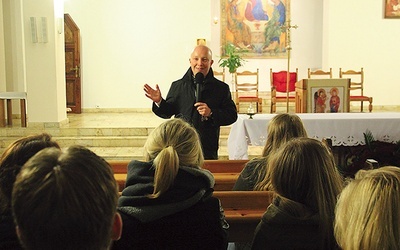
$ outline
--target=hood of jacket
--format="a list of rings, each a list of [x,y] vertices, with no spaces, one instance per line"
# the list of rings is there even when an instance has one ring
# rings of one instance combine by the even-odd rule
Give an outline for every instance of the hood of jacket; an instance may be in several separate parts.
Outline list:
[[[154,175],[155,171],[152,162],[148,162],[132,161],[128,166],[128,171],[126,184],[118,203],[118,209],[126,214],[134,217],[143,222],[152,221],[176,213],[192,206],[198,202],[211,196],[215,182],[212,174],[207,170],[199,168],[181,166],[175,179],[174,184],[170,187],[168,191],[156,198],[149,198],[148,195],[153,193]]]

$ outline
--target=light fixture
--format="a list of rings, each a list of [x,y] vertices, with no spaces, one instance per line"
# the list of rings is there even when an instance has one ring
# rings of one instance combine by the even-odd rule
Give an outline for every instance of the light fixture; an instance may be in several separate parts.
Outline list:
[[[197,45],[206,45],[206,39],[204,38],[198,38],[197,41]]]
[[[219,20],[219,19],[216,15],[213,19],[213,23],[216,24],[218,24]]]

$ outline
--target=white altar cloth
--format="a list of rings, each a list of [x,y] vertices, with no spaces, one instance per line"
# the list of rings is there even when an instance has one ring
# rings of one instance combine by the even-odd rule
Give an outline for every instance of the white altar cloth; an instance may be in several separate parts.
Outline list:
[[[369,130],[372,134],[375,140],[390,142],[396,142],[400,140],[400,113],[391,113],[326,113],[322,114],[306,113],[297,114],[301,119],[307,131],[309,137],[321,140],[324,138],[332,138],[332,146],[353,146],[365,144],[364,137],[364,133]],[[251,120],[248,115],[242,114],[238,116],[237,121],[232,125],[228,139],[228,149],[229,159],[248,159],[248,145],[264,147],[267,136],[267,126],[269,122],[276,114],[255,114]]]

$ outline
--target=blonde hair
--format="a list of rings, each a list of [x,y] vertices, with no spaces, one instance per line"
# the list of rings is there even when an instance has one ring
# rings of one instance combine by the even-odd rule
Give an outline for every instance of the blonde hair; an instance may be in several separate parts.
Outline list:
[[[302,137],[308,137],[307,133],[303,124],[300,118],[295,114],[291,114],[284,113],[274,116],[271,120],[268,125],[267,132],[267,140],[262,153],[262,156],[268,156],[272,152],[279,148],[280,146],[288,141],[293,138]]]
[[[306,130],[300,118],[295,114],[291,114],[284,113],[276,115],[272,118],[268,125],[267,132],[267,138],[266,143],[263,149],[262,156],[264,159],[259,159],[258,157],[258,162],[255,166],[255,170],[258,174],[258,178],[255,185],[254,190],[261,190],[263,186],[259,183],[263,181],[268,181],[271,179],[266,175],[268,164],[266,158],[281,147],[286,142],[293,138],[302,137],[308,137]]]
[[[270,186],[265,188],[275,191],[278,197],[281,197],[280,208],[295,214],[296,210],[304,206],[310,211],[318,214],[319,218],[319,225],[322,237],[320,242],[324,246],[329,247],[335,244],[333,232],[333,222],[336,199],[343,187],[343,180],[335,165],[333,156],[328,148],[318,140],[309,138],[296,138],[291,140],[280,148],[269,160],[269,167],[267,171],[271,179]]]
[[[388,166],[373,170],[361,170],[355,175],[355,180],[350,182],[344,189],[339,198],[336,209],[334,232],[339,246],[346,250],[361,249],[399,249],[400,243],[400,168],[392,166]]]
[[[155,167],[154,188],[153,194],[149,196],[155,198],[168,190],[173,183],[178,172],[179,166],[194,167],[199,168],[203,165],[204,159],[199,137],[195,129],[188,123],[179,118],[175,118],[167,121],[158,126],[149,136],[144,146],[146,161],[153,161],[153,166]]]

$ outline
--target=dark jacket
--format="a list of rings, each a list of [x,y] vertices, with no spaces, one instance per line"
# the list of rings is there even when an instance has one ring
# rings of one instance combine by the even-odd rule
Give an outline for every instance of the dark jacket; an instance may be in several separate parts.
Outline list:
[[[201,89],[201,102],[206,103],[213,113],[210,119],[202,121],[201,117],[194,106],[196,99],[196,87],[194,83],[192,71],[190,67],[183,78],[172,83],[166,98],[162,100],[159,107],[154,103],[152,109],[155,114],[162,118],[169,118],[173,116],[177,118],[182,118],[194,125],[200,137],[203,149],[205,159],[218,159],[218,154],[220,127],[232,124],[237,120],[237,112],[235,104],[232,99],[230,90],[227,84],[215,78],[211,68],[205,79]]]
[[[220,201],[212,196],[214,181],[212,174],[207,170],[190,167],[180,167],[173,186],[165,193],[151,200],[147,195],[153,193],[154,169],[151,162],[132,161],[128,166],[128,171],[126,185],[119,200],[118,208],[123,220],[123,231],[121,239],[115,242],[112,249],[227,249],[227,231],[228,227],[220,207]]]
[[[258,176],[261,175],[261,181],[265,175],[266,169],[265,165],[267,164],[267,158],[265,157],[258,157],[248,161],[238,177],[238,178],[233,188],[233,191],[253,191],[256,184],[258,184]],[[261,169],[259,168],[255,168],[259,165],[264,165]],[[257,172],[259,171],[263,171],[261,173]]]
[[[279,208],[279,203],[280,197],[274,199],[273,203],[268,207],[256,229],[251,250],[256,250],[273,249],[271,250],[298,249],[317,250],[326,248],[322,247],[321,241],[322,237],[321,232],[319,229],[319,218],[318,214],[311,212],[303,213],[302,217],[295,216]]]
[[[238,178],[232,190],[235,191],[253,191],[258,179],[260,168],[255,168],[259,165],[263,165],[267,164],[267,158],[265,157],[257,157],[259,158],[254,158],[248,161],[238,177]],[[247,250],[251,249],[251,242],[235,242],[235,249],[240,250]],[[266,167],[262,167],[262,171],[261,176],[265,175],[265,171]]]

